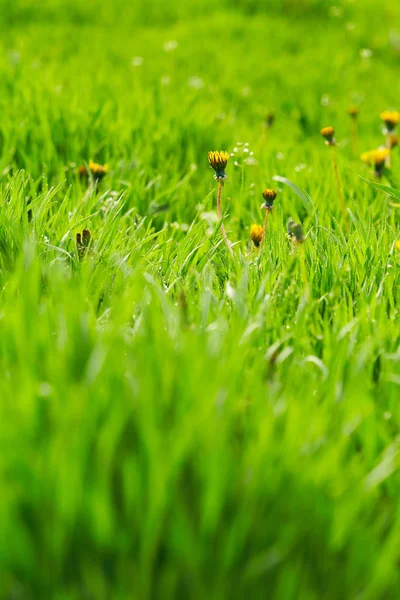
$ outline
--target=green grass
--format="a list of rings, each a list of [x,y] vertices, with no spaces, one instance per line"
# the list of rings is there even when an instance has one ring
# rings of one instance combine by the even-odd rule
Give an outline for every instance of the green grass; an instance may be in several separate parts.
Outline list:
[[[0,115],[0,600],[79,600],[269,598],[284,600],[387,600],[400,596],[399,430],[400,356],[399,278],[400,254],[394,245],[400,234],[398,199],[368,182],[374,176],[352,151],[349,104],[359,104],[359,153],[383,143],[379,112],[398,103],[399,7],[395,3],[300,1],[225,0],[212,7],[198,0],[174,3],[162,0],[114,1],[17,0],[11,4],[0,0]],[[216,186],[207,162],[208,150],[236,148],[238,142],[247,142],[256,164],[230,158],[223,195],[226,228],[235,250],[234,260],[226,251],[216,215]],[[339,168],[351,230],[346,236],[330,155],[318,131],[329,123],[336,127]],[[279,191],[262,252],[252,250],[249,225],[262,221],[261,192],[267,186]],[[109,173],[95,189],[78,178],[76,170],[90,159],[109,164]],[[302,224],[308,238],[294,253],[285,233],[289,216]],[[93,234],[89,252],[80,261],[75,244],[76,233],[86,228]],[[400,158],[394,150],[391,169],[380,183],[400,188]],[[266,111],[274,111],[277,121],[267,132],[263,126]]]

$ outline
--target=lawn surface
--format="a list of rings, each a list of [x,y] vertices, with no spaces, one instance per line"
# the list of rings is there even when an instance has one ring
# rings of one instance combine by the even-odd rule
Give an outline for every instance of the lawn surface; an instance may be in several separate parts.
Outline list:
[[[373,171],[358,155],[385,142],[379,115],[382,110],[399,107],[400,6],[392,1],[243,0],[167,2],[163,0],[46,0],[0,0],[0,600],[134,600],[167,599],[385,600],[400,597],[400,436],[399,250],[399,198],[377,189]],[[232,151],[222,198],[225,226],[235,251],[233,259],[225,246],[216,210],[217,186],[206,157],[209,150]],[[263,222],[262,189],[276,188],[275,211],[270,215],[263,248],[254,248],[249,236],[250,224]],[[349,232],[342,216],[330,150],[318,132],[325,125],[335,126],[338,164]],[[91,159],[110,168],[102,181],[94,185],[76,172]],[[380,184],[400,188],[400,159],[395,150]],[[297,247],[285,237],[289,217],[302,224],[307,240]],[[76,248],[76,233],[91,230],[89,248]],[[359,107],[358,140],[352,135],[351,104]],[[275,123],[267,129],[264,116],[274,113]]]

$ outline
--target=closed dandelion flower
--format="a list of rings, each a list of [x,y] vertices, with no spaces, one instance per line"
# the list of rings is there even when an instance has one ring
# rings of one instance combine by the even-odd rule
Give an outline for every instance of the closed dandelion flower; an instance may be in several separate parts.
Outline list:
[[[400,113],[397,111],[385,111],[380,114],[381,121],[382,120],[385,124],[387,133],[390,133],[394,131],[400,120]]]
[[[208,153],[208,158],[210,165],[215,172],[214,178],[218,181],[223,181],[227,178],[225,171],[229,158],[229,153],[225,151],[212,151]]]
[[[261,207],[270,212],[272,211],[274,207],[273,203],[276,198],[276,191],[272,189],[265,189],[262,194],[264,201],[264,202]]]
[[[333,127],[332,126],[329,126],[322,128],[320,133],[325,139],[325,143],[328,145],[335,145],[336,143],[334,136],[335,131]]]
[[[250,230],[250,236],[253,242],[256,247],[259,247],[261,242],[262,242],[263,236],[263,228],[261,225],[257,224],[252,224]]]
[[[89,160],[89,168],[92,175],[95,181],[99,181],[107,174],[108,170],[108,165],[101,165],[97,163],[96,164],[93,160]]]
[[[89,230],[85,229],[82,233],[82,242],[85,247],[88,247],[91,239],[91,234]]]
[[[359,111],[358,107],[356,106],[351,106],[348,110],[348,112],[349,116],[353,119],[355,119],[358,117]]]
[[[390,155],[390,149],[382,147],[372,151],[364,152],[361,156],[361,160],[366,163],[374,167],[376,176],[380,178],[383,173],[386,161]]]
[[[274,123],[275,119],[275,115],[271,112],[268,112],[265,116],[265,125],[267,128],[271,128]]]
[[[262,194],[264,201],[260,208],[265,210],[264,224],[262,232],[261,245],[263,245],[267,227],[268,218],[269,214],[273,212],[274,206],[274,201],[277,195],[275,190],[271,189],[265,189]]]
[[[396,250],[400,252],[400,240],[396,240],[395,244]]]
[[[229,159],[229,153],[225,151],[210,151],[208,154],[208,158],[210,165],[215,172],[214,179],[218,180],[217,207],[218,217],[221,223],[220,228],[222,234],[226,245],[232,257],[234,256],[232,246],[228,238],[223,221],[223,216],[221,202],[222,191],[226,177],[225,169]]]
[[[76,235],[76,243],[78,255],[81,260],[85,255],[87,251],[90,244],[91,238],[91,234],[89,230],[85,229],[86,230],[83,230],[82,234],[78,232]]]
[[[361,155],[361,159],[368,164],[379,165],[385,162],[386,157],[387,158],[389,151],[387,148],[378,148],[378,149],[365,152]]]
[[[301,244],[305,241],[305,237],[303,229],[301,225],[297,223],[291,218],[290,218],[287,225],[287,237],[295,244]]]
[[[78,171],[79,177],[86,177],[90,174],[95,182],[100,182],[108,172],[108,165],[103,165],[96,163],[90,158],[88,167],[84,166],[79,167]]]
[[[397,134],[390,134],[388,137],[388,141],[389,149],[392,149],[397,146],[399,142],[399,138]]]

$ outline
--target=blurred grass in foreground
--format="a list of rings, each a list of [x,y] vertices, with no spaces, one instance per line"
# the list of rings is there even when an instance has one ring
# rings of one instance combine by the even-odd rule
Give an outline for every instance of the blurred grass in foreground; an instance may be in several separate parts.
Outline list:
[[[399,225],[395,201],[363,180],[373,175],[352,151],[348,105],[359,104],[360,152],[381,144],[379,112],[398,103],[395,83],[399,58],[398,7],[392,3],[356,2],[222,2],[216,11],[202,2],[80,2],[48,1],[38,5],[26,0],[0,4],[2,36],[0,58],[0,369],[0,598],[8,599],[243,598],[315,599],[360,598],[373,600],[399,597],[399,359]],[[224,199],[229,237],[235,243],[236,261],[228,257],[215,216],[216,187],[207,164],[207,150],[234,149],[238,141],[248,142],[255,160],[228,164]],[[351,232],[346,240],[329,155],[318,129],[334,124],[339,142],[338,158]],[[249,225],[261,221],[261,192],[265,186],[278,188],[276,207],[269,220],[265,248],[259,255],[249,245]],[[77,177],[77,168],[91,159],[110,165],[110,171],[96,190]],[[293,254],[284,232],[289,216],[301,222],[308,236],[303,247]],[[80,261],[74,236],[85,228],[90,230],[93,243]],[[400,187],[396,149],[384,184]],[[263,126],[268,110],[277,116],[271,130]],[[294,182],[301,195],[283,182]]]

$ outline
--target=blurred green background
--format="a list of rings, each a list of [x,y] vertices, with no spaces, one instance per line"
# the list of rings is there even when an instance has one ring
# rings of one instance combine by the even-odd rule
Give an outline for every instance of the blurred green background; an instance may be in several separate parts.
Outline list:
[[[0,1],[0,599],[112,600],[165,598],[276,598],[280,600],[388,599],[400,597],[399,488],[399,256],[394,243],[400,237],[396,201],[365,182],[374,176],[358,155],[384,142],[379,113],[398,104],[397,80],[400,57],[400,3],[369,0],[239,0],[166,2],[162,0]],[[208,150],[236,150],[228,165],[222,205],[237,258],[230,260],[222,241],[215,209],[216,188],[207,161]],[[249,240],[250,225],[263,219],[260,207],[263,187],[276,187],[278,193],[263,252],[256,253]],[[330,153],[318,132],[325,125],[335,126],[340,175],[351,229],[348,237],[342,223]],[[77,168],[92,159],[110,167],[106,177],[97,187],[77,176]],[[284,229],[290,216],[303,224],[307,237],[304,247],[293,253]],[[84,228],[90,229],[93,242],[83,261],[79,259],[74,236]],[[381,184],[400,187],[397,152]],[[351,105],[359,106],[358,141],[352,137]],[[272,127],[266,128],[266,113],[276,116]]]

